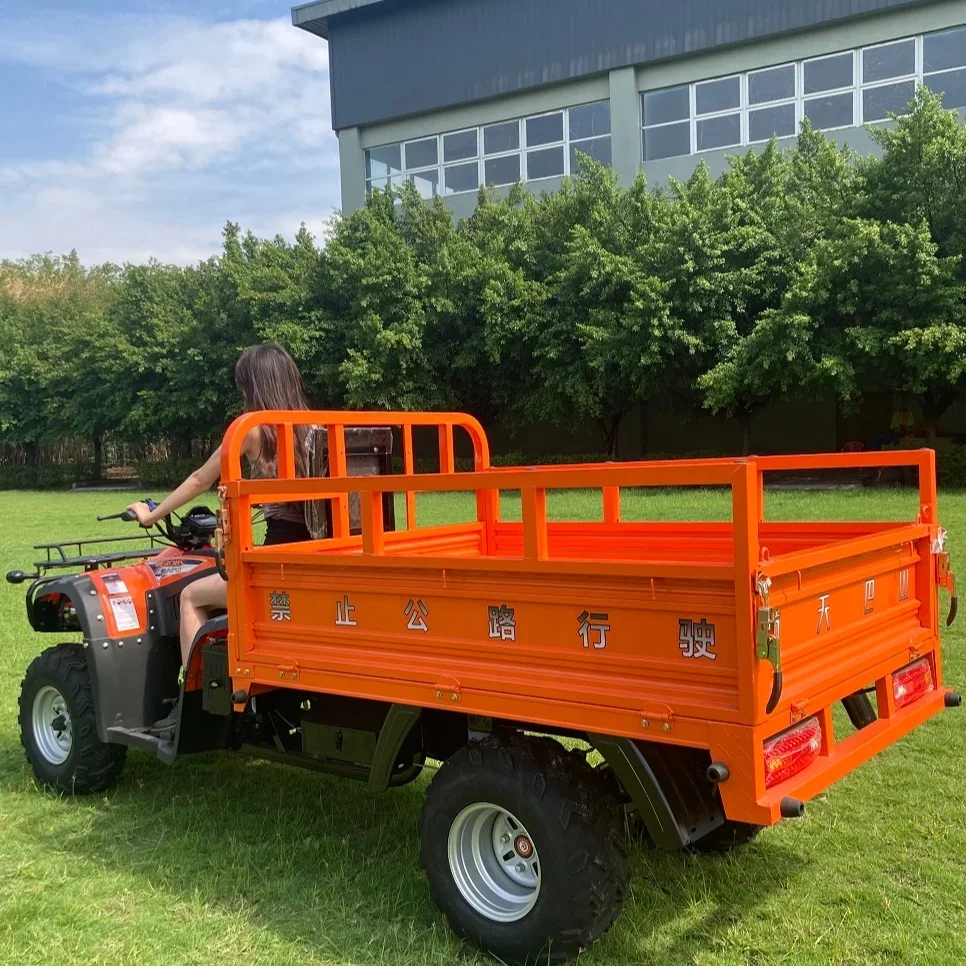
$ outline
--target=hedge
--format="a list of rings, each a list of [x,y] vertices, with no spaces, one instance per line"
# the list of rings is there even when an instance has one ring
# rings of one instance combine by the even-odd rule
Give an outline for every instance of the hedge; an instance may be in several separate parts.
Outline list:
[[[0,465],[0,490],[56,490],[69,489],[76,483],[90,482],[93,470],[92,464],[67,463],[53,466],[33,467],[18,465]],[[157,496],[179,484],[198,466],[196,461],[172,460],[163,462],[134,462],[133,467],[136,473],[138,496]],[[937,448],[937,471],[939,486],[948,489],[966,489],[966,445],[946,444]],[[601,454],[545,454],[535,455],[518,452],[512,452],[492,456],[493,466],[581,464],[607,461]],[[419,458],[415,466],[417,472],[436,472],[439,461],[435,458]],[[472,470],[472,459],[460,457],[455,461],[458,472]],[[648,458],[654,460],[686,458],[679,454],[649,454]],[[687,453],[689,458],[707,458],[723,454],[709,451]],[[394,459],[394,472],[402,472],[402,459],[397,455]]]

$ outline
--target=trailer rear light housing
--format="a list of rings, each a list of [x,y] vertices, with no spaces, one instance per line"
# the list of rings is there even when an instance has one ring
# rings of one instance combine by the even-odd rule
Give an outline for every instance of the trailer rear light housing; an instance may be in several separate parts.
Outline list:
[[[922,658],[893,673],[893,692],[896,708],[900,709],[911,704],[935,688],[931,666],[928,658]]]
[[[818,718],[812,717],[777,735],[765,742],[763,746],[766,788],[770,788],[787,780],[807,768],[819,755],[822,745],[822,729]]]

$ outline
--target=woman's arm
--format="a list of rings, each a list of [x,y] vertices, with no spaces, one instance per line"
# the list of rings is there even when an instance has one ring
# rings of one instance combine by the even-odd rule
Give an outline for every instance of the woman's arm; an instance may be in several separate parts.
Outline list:
[[[145,502],[137,502],[128,507],[137,517],[141,527],[150,527],[169,513],[178,509],[214,487],[220,476],[221,446],[219,445],[205,463],[187,478],[152,511]],[[257,428],[247,434],[242,448],[243,455],[253,458],[257,457],[260,446],[260,434]]]

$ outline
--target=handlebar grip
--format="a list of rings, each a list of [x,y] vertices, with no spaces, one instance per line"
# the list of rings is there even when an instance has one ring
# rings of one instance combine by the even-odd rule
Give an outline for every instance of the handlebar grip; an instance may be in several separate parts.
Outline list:
[[[127,509],[119,513],[96,517],[99,523],[100,522],[117,519],[126,522],[132,522],[138,519],[133,511]]]

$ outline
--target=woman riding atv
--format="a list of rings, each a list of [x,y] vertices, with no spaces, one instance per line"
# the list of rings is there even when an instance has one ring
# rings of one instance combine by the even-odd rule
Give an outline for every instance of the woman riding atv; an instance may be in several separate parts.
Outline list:
[[[308,410],[309,406],[303,392],[300,372],[291,356],[280,346],[269,343],[251,347],[242,354],[235,367],[235,382],[242,395],[246,412],[270,410]],[[187,585],[180,597],[180,647],[182,662],[186,668],[192,644],[198,631],[207,618],[207,610],[227,607],[227,592],[224,580],[217,573]],[[134,503],[129,507],[142,527],[149,528],[168,514],[191,502],[217,485],[220,473],[221,449],[220,445],[204,464],[153,509],[143,502]],[[266,504],[261,507],[267,526],[265,544],[288,543],[311,539],[305,520],[303,503],[290,504]],[[253,430],[244,438],[243,451],[251,465],[253,477],[274,477],[277,473],[277,442],[274,428],[262,426]],[[299,475],[307,475],[310,431],[309,427],[297,427],[296,432],[296,467]],[[154,731],[174,730],[176,723],[176,711],[154,726]]]

